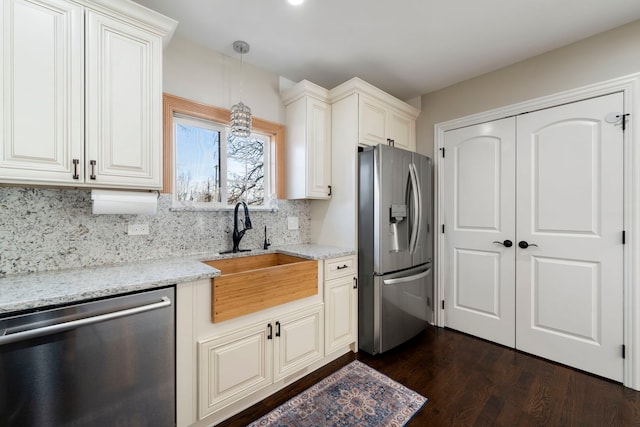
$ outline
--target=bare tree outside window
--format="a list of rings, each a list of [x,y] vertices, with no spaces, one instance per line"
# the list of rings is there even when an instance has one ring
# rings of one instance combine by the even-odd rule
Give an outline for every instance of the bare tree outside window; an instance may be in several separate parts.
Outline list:
[[[248,138],[242,138],[230,136],[227,141],[227,185],[228,193],[227,204],[234,205],[240,201],[244,201],[249,205],[264,205],[265,145],[265,141],[261,138],[253,135]]]

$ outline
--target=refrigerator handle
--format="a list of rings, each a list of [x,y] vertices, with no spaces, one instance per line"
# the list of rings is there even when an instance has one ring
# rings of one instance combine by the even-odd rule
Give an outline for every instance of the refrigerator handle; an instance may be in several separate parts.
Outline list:
[[[410,276],[383,280],[383,284],[388,285],[392,285],[409,282],[413,281],[418,280],[427,276],[431,273],[432,268],[429,268],[423,272]]]
[[[422,212],[422,195],[416,169],[415,164],[411,163],[409,169],[411,184],[415,215],[412,215],[412,230],[410,240],[410,253],[415,253],[418,240],[421,232]]]

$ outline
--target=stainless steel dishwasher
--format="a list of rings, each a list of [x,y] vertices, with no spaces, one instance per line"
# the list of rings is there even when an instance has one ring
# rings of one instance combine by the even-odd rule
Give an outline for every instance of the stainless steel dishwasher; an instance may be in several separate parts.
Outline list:
[[[160,289],[66,306],[0,319],[0,426],[175,426],[175,330],[174,287]]]

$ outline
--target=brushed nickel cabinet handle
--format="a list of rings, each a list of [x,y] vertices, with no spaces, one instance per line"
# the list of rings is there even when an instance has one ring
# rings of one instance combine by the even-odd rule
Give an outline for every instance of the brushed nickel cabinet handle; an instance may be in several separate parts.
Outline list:
[[[91,169],[91,173],[90,178],[92,180],[96,180],[95,170],[96,164],[96,160],[90,160]]]
[[[74,170],[72,178],[76,180],[80,179],[79,178],[78,169],[79,162],[79,159],[72,159]]]

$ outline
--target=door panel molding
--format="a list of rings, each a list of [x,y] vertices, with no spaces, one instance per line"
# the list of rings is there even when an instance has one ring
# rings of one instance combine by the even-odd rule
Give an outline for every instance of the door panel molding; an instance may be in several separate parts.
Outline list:
[[[624,247],[623,290],[625,296],[623,317],[624,341],[626,348],[626,356],[624,363],[623,385],[640,391],[640,130],[640,72],[618,78],[526,101],[439,123],[434,126],[434,164],[436,173],[434,178],[436,227],[440,232],[444,221],[444,205],[443,201],[445,168],[449,155],[443,160],[441,150],[444,146],[445,132],[451,130],[497,120],[512,116],[617,92],[624,93],[624,112],[630,114],[624,135],[624,205],[623,209],[626,240]],[[435,233],[435,301],[444,300],[444,283],[445,259],[440,255],[445,253],[445,241],[443,233]],[[435,314],[435,324],[444,327],[444,310],[439,302]],[[619,236],[622,240],[622,229]]]

